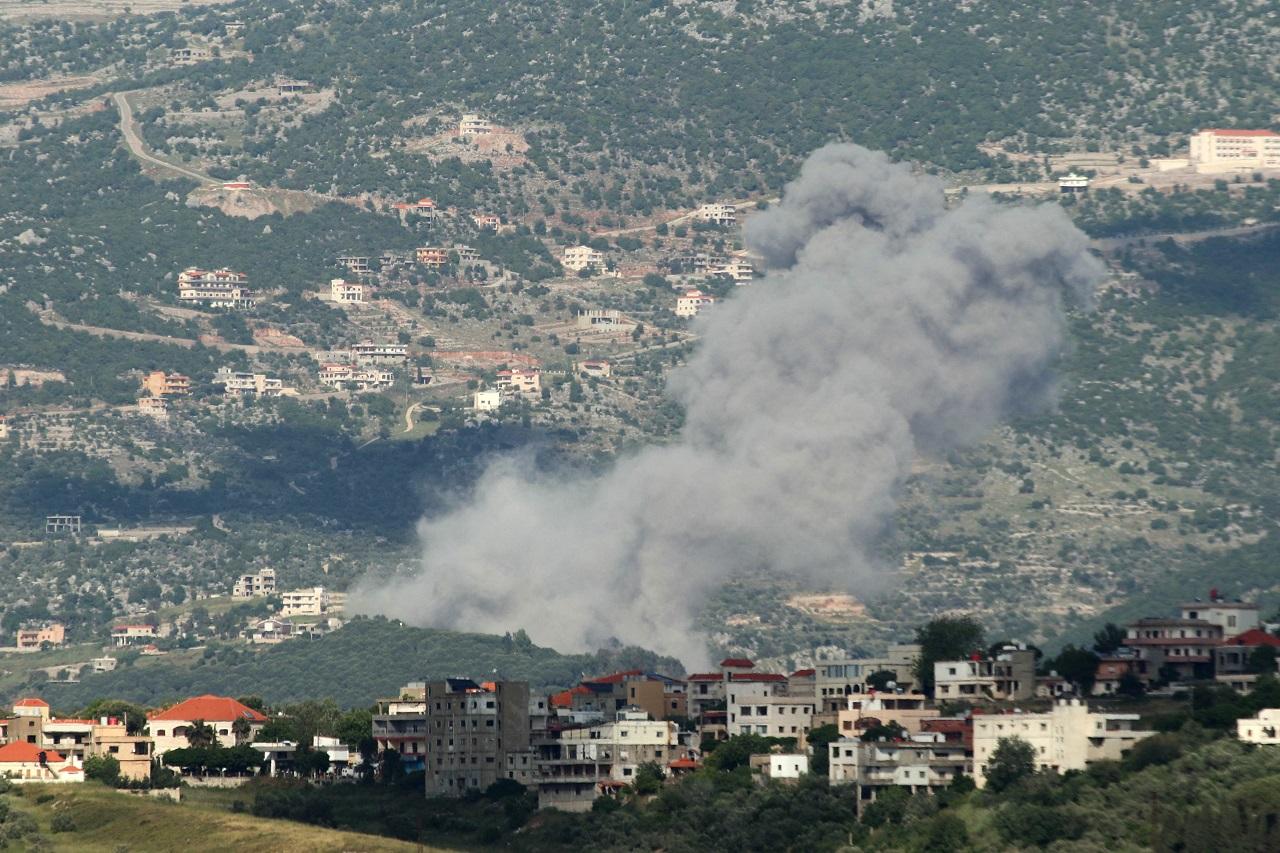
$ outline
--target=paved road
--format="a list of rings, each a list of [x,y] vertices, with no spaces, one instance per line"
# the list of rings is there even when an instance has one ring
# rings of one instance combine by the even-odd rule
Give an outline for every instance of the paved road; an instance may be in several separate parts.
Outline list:
[[[1143,242],[1150,244],[1170,239],[1179,244],[1200,242],[1216,237],[1244,237],[1280,229],[1280,223],[1260,223],[1255,225],[1243,226],[1228,226],[1189,232],[1167,232],[1143,234],[1112,238],[1099,238],[1091,241],[1093,246],[1104,251],[1115,251]]]
[[[219,182],[208,176],[163,160],[148,152],[138,132],[137,125],[133,115],[132,108],[127,99],[128,93],[114,93],[112,97],[120,115],[119,126],[127,146],[135,157],[145,162],[204,184],[218,184]]]

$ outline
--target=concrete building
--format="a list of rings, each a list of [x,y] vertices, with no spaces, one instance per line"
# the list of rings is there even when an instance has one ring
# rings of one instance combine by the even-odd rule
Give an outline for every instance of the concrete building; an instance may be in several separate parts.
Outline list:
[[[916,644],[897,644],[889,647],[884,657],[819,661],[815,663],[815,694],[822,712],[838,711],[847,707],[846,698],[851,695],[867,693],[871,688],[867,681],[874,674],[884,672],[891,673],[895,687],[908,689],[915,683],[914,668],[920,653],[920,647]]]
[[[737,284],[744,284],[753,281],[755,276],[754,266],[748,262],[740,260],[730,260],[709,264],[702,270],[707,277],[727,277],[731,279]]]
[[[498,215],[485,213],[477,213],[472,216],[473,223],[478,229],[495,231],[501,227],[501,219]]]
[[[529,687],[527,683],[506,681],[480,683],[464,678],[451,678],[425,684],[425,708],[427,728],[426,796],[460,796],[469,790],[482,791],[506,775],[507,754],[528,751],[530,743]]]
[[[413,682],[401,688],[397,698],[378,700],[377,711],[373,716],[372,733],[379,755],[389,750],[397,753],[400,757],[401,765],[406,772],[413,772],[424,769],[427,758],[427,741],[426,684],[422,682]]]
[[[1280,638],[1259,628],[1253,628],[1229,639],[1214,649],[1214,668],[1215,678],[1249,673],[1254,662],[1254,656],[1258,649],[1268,647],[1276,650],[1280,654]]]
[[[780,751],[750,756],[749,763],[752,773],[757,775],[762,781],[768,780],[788,782],[794,782],[809,773],[809,756],[805,753],[784,753]]]
[[[576,313],[576,327],[581,330],[588,330],[603,329],[607,330],[616,329],[633,328],[634,324],[626,319],[620,310],[614,309],[579,309]]]
[[[1148,681],[1158,679],[1188,680],[1211,677],[1215,649],[1223,642],[1223,630],[1220,626],[1201,619],[1179,619],[1145,618],[1126,626],[1125,647],[1133,650],[1144,665],[1142,674]]]
[[[541,391],[540,371],[534,368],[512,368],[498,371],[496,379],[497,388],[504,397],[511,396],[536,397],[540,395]]]
[[[614,713],[608,722],[586,727],[565,729],[555,738],[540,739],[535,746],[535,779],[539,808],[556,808],[566,811],[588,811],[596,798],[634,781],[636,773],[642,764],[653,762],[664,767],[672,761],[687,757],[687,753],[679,744],[678,730],[674,722],[652,720],[647,713],[637,708],[625,708]]]
[[[1058,701],[1048,713],[977,714],[974,718],[974,758],[975,780],[979,787],[985,786],[987,766],[1001,738],[1017,737],[1031,744],[1036,754],[1037,769],[1059,773],[1071,770],[1081,770],[1094,761],[1120,759],[1139,741],[1155,733],[1134,728],[1140,715],[1093,712],[1080,699]]]
[[[575,273],[589,269],[597,272],[604,269],[605,258],[603,253],[588,246],[580,246],[565,247],[562,257],[562,267],[568,272]]]
[[[941,700],[958,700],[975,702],[1009,700],[1018,701],[1031,698],[1035,692],[1035,654],[1033,650],[1012,646],[996,652],[995,656],[961,661],[941,661],[934,664],[935,698]]]
[[[609,378],[612,374],[610,361],[593,359],[576,362],[575,371],[579,374],[590,378],[594,377],[599,378]]]
[[[126,779],[141,781],[150,779],[153,753],[153,741],[145,736],[128,734],[126,721],[103,716],[92,727],[85,754],[89,756],[110,756],[118,762],[121,776]]]
[[[1208,602],[1197,601],[1181,605],[1181,617],[1185,620],[1203,620],[1222,629],[1223,638],[1227,639],[1260,627],[1260,610],[1257,604],[1238,600],[1228,601],[1217,593],[1217,589],[1211,589]]]
[[[459,120],[458,129],[458,136],[465,137],[481,135],[486,135],[492,132],[493,128],[491,122],[478,114],[463,114]]]
[[[415,250],[415,259],[418,264],[430,268],[439,269],[450,265],[450,254],[448,249],[440,247],[420,247]]]
[[[1067,194],[1078,194],[1086,192],[1089,186],[1089,177],[1072,172],[1058,178],[1058,185],[1060,193]]]
[[[217,744],[224,747],[231,747],[254,740],[267,719],[262,713],[230,697],[204,695],[186,700],[150,716],[146,726],[147,735],[153,740],[155,755],[161,755],[170,750],[189,746],[187,735],[198,722],[213,728]],[[236,728],[242,728],[244,732],[238,736]],[[236,725],[239,720],[245,721],[242,725]]]
[[[693,218],[698,221],[711,223],[722,226],[733,226],[737,220],[737,210],[733,205],[717,203],[708,203],[700,206],[693,214]]]
[[[252,308],[256,303],[254,292],[248,286],[248,278],[246,274],[225,269],[207,270],[188,268],[180,273],[178,278],[179,292],[179,302],[202,305],[208,307],[237,309]]]
[[[168,373],[164,371],[152,371],[142,380],[142,389],[153,397],[164,398],[172,398],[189,396],[191,392],[190,379],[184,375],[177,373]]]
[[[19,651],[38,651],[46,644],[55,647],[62,646],[65,642],[65,626],[58,622],[54,622],[39,626],[19,628],[16,633],[16,646]]]
[[[1280,167],[1280,134],[1267,129],[1205,129],[1194,134],[1190,140],[1190,161],[1198,172],[1207,173],[1274,168]]]
[[[683,318],[691,318],[697,316],[704,308],[714,304],[716,298],[699,290],[689,290],[677,298],[675,310],[675,316]]]
[[[346,304],[364,304],[366,297],[367,289],[364,284],[356,282],[350,282],[340,278],[330,280],[330,300],[335,303]]]
[[[157,421],[167,422],[169,418],[170,405],[166,399],[161,397],[144,396],[138,398],[137,403],[138,412]]]
[[[271,398],[282,396],[286,389],[281,379],[258,373],[236,371],[224,366],[214,373],[213,384],[223,386],[224,397],[235,399],[242,399],[248,397]]]
[[[145,624],[120,624],[113,626],[111,633],[112,645],[116,647],[123,647],[151,643],[159,636],[157,626]]]
[[[295,616],[323,616],[343,611],[345,602],[345,594],[329,590],[322,586],[312,587],[286,591],[281,594],[282,601],[280,615],[284,617]]]
[[[727,686],[728,735],[751,734],[773,737],[794,737],[801,746],[805,743],[816,708],[814,697],[792,697],[785,695],[786,686],[785,676],[781,681],[741,680],[748,676],[740,675],[731,680]]]
[[[352,390],[365,390],[393,386],[395,379],[394,372],[385,368],[373,367],[359,367],[350,364],[326,363],[321,366],[318,377],[320,383],[331,387]]]
[[[473,410],[484,412],[491,412],[500,409],[502,402],[502,395],[500,391],[496,389],[477,390],[473,395]]]
[[[259,572],[242,574],[235,582],[232,592],[232,597],[236,599],[244,599],[272,595],[276,590],[276,576],[273,568],[263,568]]]
[[[1268,708],[1260,710],[1256,716],[1251,718],[1242,718],[1237,720],[1237,736],[1242,742],[1264,745],[1275,745],[1280,744],[1280,708]]]
[[[366,256],[345,255],[337,257],[337,265],[342,267],[354,274],[366,274],[371,271],[369,258]]]
[[[84,782],[83,770],[72,761],[55,751],[44,749],[36,745],[21,741],[14,741],[0,747],[0,776],[15,784],[54,784]]]
[[[939,718],[942,714],[935,708],[926,707],[929,699],[922,693],[871,692],[849,695],[846,699],[846,707],[837,712],[837,725],[841,736],[854,737],[859,732],[877,724],[884,725],[895,723],[903,727],[910,735],[922,732],[925,721]]]
[[[244,632],[252,645],[275,645],[293,638],[297,635],[297,629],[293,622],[277,617],[270,617],[255,623]]]
[[[1113,695],[1118,692],[1126,675],[1132,675],[1144,683],[1150,679],[1147,670],[1147,663],[1129,649],[1121,649],[1117,653],[1100,657],[1091,693],[1095,696]]]
[[[402,364],[408,360],[408,345],[397,343],[377,343],[367,340],[351,345],[350,350],[350,356],[355,363],[363,365],[372,364]]]
[[[891,787],[903,788],[909,793],[935,793],[950,786],[958,775],[972,775],[972,759],[968,756],[963,742],[948,741],[944,734],[933,732],[914,733],[908,740],[881,740],[865,742],[855,738],[842,738],[829,744],[829,781],[833,784],[852,784],[856,786],[859,811]]]

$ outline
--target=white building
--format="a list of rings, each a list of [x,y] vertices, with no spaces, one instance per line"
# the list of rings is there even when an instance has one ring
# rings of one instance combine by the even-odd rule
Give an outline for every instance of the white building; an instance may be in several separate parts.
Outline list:
[[[694,219],[704,222],[708,222],[723,226],[732,226],[737,222],[736,209],[733,205],[717,203],[708,203],[700,206],[693,214]]]
[[[1091,712],[1086,704],[1077,699],[1059,701],[1048,713],[983,714],[974,716],[974,764],[976,784],[981,788],[986,782],[986,769],[1001,738],[1019,738],[1031,744],[1035,753],[1037,769],[1059,773],[1071,770],[1084,770],[1089,763],[1102,760],[1119,760],[1137,742],[1155,733],[1134,729],[1140,715]]]
[[[846,699],[849,695],[866,693],[870,688],[866,680],[876,673],[887,672],[892,674],[894,686],[900,688],[908,688],[914,683],[914,666],[920,654],[920,646],[916,644],[896,644],[889,647],[884,657],[815,661],[815,696],[819,699],[820,711],[837,711],[848,707]]]
[[[320,383],[331,387],[361,390],[393,386],[395,379],[394,372],[385,368],[371,367],[359,367],[350,364],[326,363],[321,366],[318,376]]]
[[[276,591],[276,576],[273,568],[265,568],[256,573],[247,573],[238,577],[233,587],[232,598],[250,598],[270,595]]]
[[[240,398],[251,396],[268,398],[281,396],[286,389],[281,379],[257,373],[232,371],[229,367],[222,367],[214,374],[213,383],[223,385],[225,397]]]
[[[1029,699],[1035,694],[1035,654],[1033,650],[1008,646],[993,657],[973,660],[941,661],[934,664],[935,698],[941,700],[961,700],[974,702]]]
[[[903,741],[863,741],[853,738],[842,738],[829,744],[829,779],[832,784],[853,784],[858,786],[858,803],[873,801],[881,791],[891,787],[905,787],[909,793],[935,792],[949,787],[958,775],[972,773],[972,761],[967,756],[962,742],[948,743],[942,733],[918,733]]]
[[[239,742],[250,742],[268,720],[264,715],[232,698],[205,695],[186,700],[160,712],[148,715],[146,732],[154,741],[154,755],[161,755],[170,750],[189,746],[188,735],[197,721],[212,728],[218,745],[232,748]],[[237,720],[244,720],[244,731],[237,735]]]
[[[179,292],[178,298],[180,302],[219,308],[252,308],[256,303],[253,291],[248,286],[248,278],[246,274],[225,269],[207,270],[188,268],[180,273],[178,278]]]
[[[476,411],[489,412],[498,410],[502,404],[502,395],[500,391],[496,389],[487,389],[474,392],[473,398],[473,407]]]
[[[488,134],[492,132],[493,128],[491,123],[478,114],[463,114],[458,125],[458,135],[463,137]]]
[[[351,345],[350,350],[351,358],[358,364],[401,364],[408,360],[408,344],[392,343],[377,343],[367,340]]]
[[[705,275],[710,277],[721,276],[730,277],[737,285],[751,282],[755,276],[754,266],[750,262],[739,260],[731,260],[722,262],[709,264],[705,269]]]
[[[1242,718],[1237,720],[1237,737],[1244,742],[1263,745],[1273,745],[1280,744],[1280,708],[1261,709],[1255,718]]]
[[[1082,193],[1088,190],[1089,182],[1089,177],[1072,172],[1058,179],[1059,192],[1066,194]]]
[[[366,288],[364,284],[353,282],[349,282],[340,278],[330,280],[330,300],[336,303],[351,304],[364,304],[366,295]]]
[[[715,301],[714,297],[699,290],[689,290],[676,299],[675,316],[683,318],[691,318],[697,316],[703,308],[712,305]]]
[[[574,246],[565,248],[562,258],[562,266],[567,271],[575,273],[585,269],[590,269],[598,271],[604,268],[605,260],[603,253],[588,246]]]
[[[787,781],[795,781],[809,772],[809,755],[802,753],[792,753],[773,752],[766,754],[754,755],[750,757],[749,762],[752,771],[765,779]]]
[[[793,697],[785,695],[785,680],[781,682],[731,679],[727,685],[727,730],[729,735],[750,734],[773,737],[793,737],[803,744],[811,727],[815,708],[815,697]]]
[[[941,714],[938,709],[927,707],[927,697],[922,693],[878,692],[873,690],[867,693],[846,696],[847,707],[839,710],[837,716],[838,729],[843,736],[851,736],[861,728],[868,726],[873,720],[883,724],[895,723],[903,727],[908,733],[915,734],[922,731],[923,721],[940,718]]]
[[[271,645],[280,643],[293,638],[296,634],[295,626],[290,620],[272,617],[257,622],[246,632],[251,643],[257,645]]]
[[[1217,594],[1217,590],[1211,590],[1209,602],[1197,601],[1181,605],[1181,615],[1184,620],[1202,620],[1221,628],[1225,640],[1261,626],[1259,604],[1240,601],[1228,601]]]
[[[635,324],[627,320],[619,309],[578,309],[576,316],[576,328],[583,330],[591,330],[596,329],[611,330],[616,329],[620,330],[634,328]]]
[[[1280,167],[1280,134],[1270,130],[1222,129],[1204,129],[1192,136],[1190,140],[1190,161],[1198,172],[1207,173]]]
[[[154,641],[158,636],[157,626],[145,624],[120,624],[112,627],[112,645],[116,647],[124,647]]]
[[[281,596],[282,602],[280,612],[281,617],[298,616],[322,616],[342,611],[345,603],[345,594],[332,591],[320,586],[284,591]]]
[[[496,381],[499,392],[505,396],[517,395],[527,397],[535,397],[541,394],[540,371],[533,368],[515,368],[498,371]]]

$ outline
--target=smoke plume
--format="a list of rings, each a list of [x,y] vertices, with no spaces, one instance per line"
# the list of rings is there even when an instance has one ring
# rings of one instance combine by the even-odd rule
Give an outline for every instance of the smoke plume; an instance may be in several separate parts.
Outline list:
[[[915,457],[978,438],[1004,415],[1048,401],[1052,364],[1064,344],[1064,300],[1088,301],[1102,271],[1082,235],[1056,205],[1003,207],[978,197],[947,211],[941,182],[856,145],[828,145],[810,157],[779,203],[746,222],[746,241],[765,261],[767,276],[704,313],[695,326],[700,338],[691,360],[669,376],[668,392],[687,412],[677,439],[621,458],[604,475],[552,479],[513,459],[488,469],[466,506],[419,523],[423,552],[421,573],[409,578],[367,580],[352,594],[352,606],[418,624],[493,632],[525,628],[535,641],[565,650],[591,650],[611,636],[693,661],[706,657],[706,645],[692,630],[692,618],[710,591],[744,568],[764,568],[855,591],[866,586],[874,570],[873,547],[891,519],[899,489]]]

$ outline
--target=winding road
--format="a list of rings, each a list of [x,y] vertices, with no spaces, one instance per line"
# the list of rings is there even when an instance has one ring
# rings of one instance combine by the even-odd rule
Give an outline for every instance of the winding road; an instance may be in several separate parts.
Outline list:
[[[125,142],[131,153],[139,160],[184,177],[193,179],[202,184],[218,184],[219,182],[208,176],[163,160],[148,152],[138,130],[131,106],[128,101],[127,93],[113,93],[112,98],[120,114],[119,126]]]

